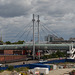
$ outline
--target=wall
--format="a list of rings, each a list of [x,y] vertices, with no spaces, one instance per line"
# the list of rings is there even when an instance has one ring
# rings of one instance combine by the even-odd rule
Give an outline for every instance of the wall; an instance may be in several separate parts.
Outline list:
[[[6,62],[4,61],[9,62],[20,60],[25,60],[26,58],[26,56],[24,55],[0,55],[0,62]]]
[[[6,55],[10,54],[8,55],[12,54],[11,55],[13,54],[13,50],[4,50],[4,54]]]
[[[2,54],[7,55],[15,55],[13,54],[25,55],[25,50],[4,50],[4,53]],[[2,51],[3,51],[3,50],[2,49]]]

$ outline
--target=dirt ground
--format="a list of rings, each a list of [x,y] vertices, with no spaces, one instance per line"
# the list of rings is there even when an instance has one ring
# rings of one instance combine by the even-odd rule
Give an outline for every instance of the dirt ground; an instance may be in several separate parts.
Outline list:
[[[70,71],[75,70],[75,68],[68,68],[70,69],[67,68],[65,69],[59,69],[50,71],[48,75],[69,75],[66,73],[72,72]]]
[[[4,72],[0,73],[0,75],[10,75],[12,73],[9,71],[2,71]]]
[[[72,72],[70,71],[75,70],[75,68],[68,68],[70,69],[67,68],[65,69],[63,69],[51,70],[48,75],[69,75],[66,73]],[[5,71],[1,73],[0,74],[1,75],[14,75],[10,73],[12,72],[9,71]],[[17,75],[19,74],[14,74]]]

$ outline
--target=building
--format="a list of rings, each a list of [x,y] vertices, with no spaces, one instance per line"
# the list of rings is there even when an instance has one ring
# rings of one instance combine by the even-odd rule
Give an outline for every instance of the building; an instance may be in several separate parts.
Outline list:
[[[49,36],[45,36],[45,41],[51,42],[54,41],[55,36],[53,35],[47,35]]]
[[[61,42],[65,40],[61,37],[57,38],[55,38],[54,41],[58,41]]]
[[[54,35],[47,35],[49,36],[45,36],[45,41],[50,42],[60,42],[65,40],[61,37],[58,37]]]
[[[69,38],[69,41],[74,41],[75,43],[75,38],[71,38],[73,37]]]

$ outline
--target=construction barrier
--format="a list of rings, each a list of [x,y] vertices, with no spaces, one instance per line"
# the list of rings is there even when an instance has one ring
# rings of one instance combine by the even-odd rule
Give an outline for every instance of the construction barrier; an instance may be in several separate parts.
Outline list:
[[[74,62],[75,64],[75,59],[66,59],[66,62]]]
[[[29,67],[31,65],[29,64],[24,64],[22,65],[15,65],[14,68],[25,67]]]
[[[29,68],[32,69],[36,67],[44,68],[48,68],[50,71],[50,65],[38,64],[31,64],[30,63]]]
[[[50,70],[51,67],[48,65],[43,65],[45,64],[58,63],[71,62],[75,62],[75,59],[62,59],[58,60],[52,60],[47,62],[37,63],[33,64],[29,64],[17,65],[13,67],[15,68],[24,67],[28,67],[32,69],[36,67],[40,67],[47,68]],[[0,67],[0,70],[5,70],[9,67]]]
[[[46,64],[57,63],[62,63],[67,62],[66,59],[62,59],[58,60],[52,60],[50,61],[37,63],[38,64]]]
[[[5,70],[9,67],[0,67],[0,70]]]

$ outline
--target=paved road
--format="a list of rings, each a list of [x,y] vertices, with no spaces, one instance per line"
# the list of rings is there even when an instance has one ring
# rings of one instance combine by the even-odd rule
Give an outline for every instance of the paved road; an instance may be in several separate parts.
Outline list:
[[[26,61],[21,61],[9,63],[6,63],[6,65],[9,65],[7,66],[12,65],[22,65],[24,62],[26,64],[37,63],[40,61],[38,60],[30,60]],[[60,58],[51,58],[53,59],[48,59],[48,61],[53,60],[58,60]],[[5,64],[4,63],[4,65],[5,65]]]
[[[6,65],[18,65],[27,64],[36,63],[40,62],[37,60],[31,60],[27,61],[23,61],[10,63],[6,63]]]

